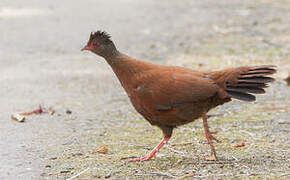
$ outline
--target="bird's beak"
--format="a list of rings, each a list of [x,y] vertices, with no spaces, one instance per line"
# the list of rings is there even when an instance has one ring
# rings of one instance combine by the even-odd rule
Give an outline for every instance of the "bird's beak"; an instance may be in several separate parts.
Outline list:
[[[88,50],[92,50],[92,48],[90,46],[86,45],[85,47],[81,49],[81,51]]]

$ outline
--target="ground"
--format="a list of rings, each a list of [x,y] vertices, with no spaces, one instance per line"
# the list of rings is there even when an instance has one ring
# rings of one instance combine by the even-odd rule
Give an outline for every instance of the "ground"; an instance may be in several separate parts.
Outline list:
[[[0,80],[1,84],[0,115],[0,179],[66,179],[79,174],[76,179],[110,178],[115,179],[183,179],[187,178],[208,179],[260,179],[290,179],[290,145],[289,141],[290,121],[290,88],[283,79],[290,75],[290,1],[286,0],[219,1],[209,0],[192,1],[188,0],[174,1],[141,1],[133,0],[115,1],[111,0],[105,1],[88,0],[84,1],[46,1],[28,0],[24,2],[19,0],[12,1],[4,0],[0,3],[0,23],[1,41]],[[156,158],[146,162],[129,163],[127,158],[145,155],[162,139],[162,133],[158,128],[152,127],[134,110],[121,86],[104,60],[89,53],[79,51],[87,42],[90,31],[99,29],[109,32],[119,50],[133,57],[158,64],[177,65],[204,71],[247,65],[273,64],[278,66],[277,80],[267,90],[267,94],[257,96],[257,101],[252,103],[234,101],[209,112],[214,116],[209,119],[209,124],[212,130],[217,132],[216,137],[223,142],[215,144],[219,161],[206,161],[205,157],[210,155],[209,148],[204,137],[201,119],[176,129],[170,142],[161,150]],[[11,113],[27,111],[37,108],[38,104],[56,109],[56,113],[52,116],[45,114],[28,116],[24,123],[19,123],[10,119]],[[109,149],[105,155],[95,152],[104,145]],[[244,147],[232,147],[232,143],[246,142]]]

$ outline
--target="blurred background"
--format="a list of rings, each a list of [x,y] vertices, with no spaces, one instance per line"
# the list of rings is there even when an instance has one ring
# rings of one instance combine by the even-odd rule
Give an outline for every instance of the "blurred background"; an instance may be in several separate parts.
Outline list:
[[[290,73],[290,0],[256,0],[252,1],[206,0],[193,1],[189,0],[171,1],[167,0],[155,1],[127,0],[117,1],[85,0],[81,1],[57,0],[46,1],[34,0],[0,0],[0,109],[0,179],[62,179],[70,177],[85,169],[87,171],[80,175],[78,179],[135,177],[148,178],[177,178],[189,174],[202,178],[211,178],[248,176],[282,178],[289,177],[289,134],[290,88],[284,80]],[[214,110],[213,114],[223,114],[210,120],[211,127],[219,132],[218,137],[224,142],[217,145],[217,151],[222,163],[205,163],[202,158],[209,150],[202,133],[201,122],[197,121],[177,129],[171,143],[193,142],[191,145],[174,146],[176,152],[169,148],[162,150],[160,159],[142,163],[128,164],[123,158],[145,154],[150,149],[161,139],[161,133],[157,128],[153,128],[137,114],[130,104],[125,93],[110,68],[102,58],[80,50],[87,42],[90,32],[103,29],[110,34],[118,49],[129,56],[159,64],[186,66],[193,69],[206,71],[246,65],[271,64],[278,66],[277,81],[271,85],[266,95],[258,96],[257,102],[248,104],[236,101]],[[29,116],[23,124],[10,119],[11,113],[28,111],[37,108],[39,104],[55,109],[56,113],[51,116],[47,114]],[[247,143],[245,148],[235,149],[228,144],[245,139]],[[106,146],[109,150],[107,154],[93,153],[102,146]]]

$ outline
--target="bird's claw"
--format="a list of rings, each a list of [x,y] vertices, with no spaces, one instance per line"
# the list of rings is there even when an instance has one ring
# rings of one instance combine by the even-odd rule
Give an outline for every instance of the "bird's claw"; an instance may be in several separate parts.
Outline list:
[[[136,158],[129,160],[129,162],[133,162],[146,161],[152,158],[154,156],[147,155],[146,156],[138,158]]]
[[[209,138],[210,140],[214,140],[219,143],[222,142],[216,138],[209,132],[208,135],[209,133]]]

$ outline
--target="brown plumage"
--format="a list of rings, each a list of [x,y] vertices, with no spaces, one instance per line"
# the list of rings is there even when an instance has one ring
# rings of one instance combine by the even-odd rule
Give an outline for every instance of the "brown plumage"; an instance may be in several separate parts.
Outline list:
[[[127,93],[135,109],[152,125],[158,126],[163,132],[164,136],[163,140],[146,156],[130,160],[137,161],[147,160],[154,156],[157,151],[168,141],[172,134],[173,129],[178,126],[192,122],[198,118],[202,117],[205,131],[205,135],[215,159],[216,157],[215,149],[210,140],[218,140],[213,137],[208,129],[206,113],[211,109],[230,101],[232,98],[244,101],[255,101],[255,96],[252,94],[260,94],[265,93],[264,88],[266,88],[268,83],[275,80],[270,75],[276,73],[275,66],[270,65],[258,66],[250,66],[234,68],[211,72],[201,72],[181,67],[157,65],[135,59],[121,53],[116,48],[109,35],[104,32],[98,31],[91,34],[90,38],[86,46],[81,50],[88,50],[100,56],[104,57],[109,64],[120,81],[121,84]]]

